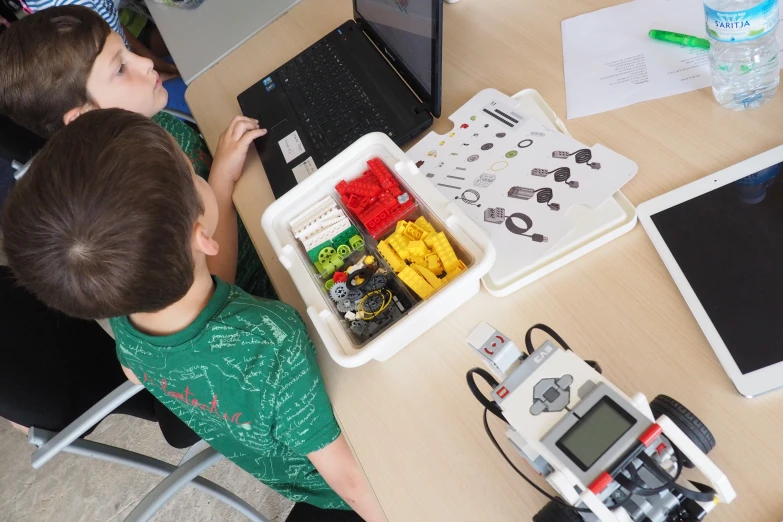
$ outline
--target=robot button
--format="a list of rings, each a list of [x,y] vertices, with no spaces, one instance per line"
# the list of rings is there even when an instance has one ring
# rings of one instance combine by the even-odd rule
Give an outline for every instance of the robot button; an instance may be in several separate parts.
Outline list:
[[[543,398],[548,402],[553,402],[559,398],[560,394],[560,393],[557,388],[553,387],[551,387],[543,393]]]

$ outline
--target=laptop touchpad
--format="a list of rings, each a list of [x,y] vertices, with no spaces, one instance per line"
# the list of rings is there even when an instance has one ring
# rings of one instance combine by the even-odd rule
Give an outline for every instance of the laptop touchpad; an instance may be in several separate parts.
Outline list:
[[[286,108],[285,98],[276,103],[268,104],[263,112],[263,119],[260,119],[260,125],[268,130],[270,134],[273,133],[276,127],[287,120],[288,116]]]

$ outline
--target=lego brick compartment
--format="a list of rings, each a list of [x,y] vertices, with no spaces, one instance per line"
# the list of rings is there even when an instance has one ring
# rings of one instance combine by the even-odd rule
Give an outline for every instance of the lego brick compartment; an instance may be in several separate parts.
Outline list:
[[[458,204],[439,193],[401,149],[384,134],[372,133],[361,138],[269,206],[262,215],[261,224],[278,258],[290,275],[306,306],[306,312],[317,335],[333,360],[343,367],[358,367],[373,360],[385,361],[414,341],[480,290],[481,280],[495,261],[495,250],[488,235],[459,208]]]
[[[298,254],[310,268],[312,280],[321,290],[332,311],[340,320],[355,349],[360,349],[473,265],[474,259],[449,232],[445,224],[398,179],[380,158],[375,157],[366,162],[366,169],[357,177],[339,181],[332,192],[290,223],[292,234],[298,239]]]

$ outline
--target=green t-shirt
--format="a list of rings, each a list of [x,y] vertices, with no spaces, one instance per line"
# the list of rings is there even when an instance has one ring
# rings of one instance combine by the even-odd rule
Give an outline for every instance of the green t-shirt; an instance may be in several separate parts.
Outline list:
[[[283,303],[254,297],[214,277],[216,284],[214,294],[205,308],[193,323],[184,330],[170,336],[150,336],[139,331],[124,317],[111,319],[120,362],[134,373],[151,393],[220,453],[267,485],[293,501],[304,502],[326,509],[350,509],[330,487],[306,456],[331,444],[341,433],[325,390],[312,343],[296,310]]]

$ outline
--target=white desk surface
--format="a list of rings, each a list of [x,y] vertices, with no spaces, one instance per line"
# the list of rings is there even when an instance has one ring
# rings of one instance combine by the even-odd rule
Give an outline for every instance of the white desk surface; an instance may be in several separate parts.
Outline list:
[[[168,6],[149,0],[144,0],[166,43],[169,50],[186,84],[190,83],[197,77],[266,26],[297,4],[300,0],[207,0],[197,8],[192,10]]]
[[[706,522],[779,522],[783,517],[783,391],[748,400],[736,393],[644,231],[637,229],[506,298],[494,298],[483,291],[390,360],[353,369],[339,368],[322,349],[318,356],[335,411],[389,522],[527,522],[546,501],[519,478],[490,444],[481,424],[481,408],[465,386],[465,370],[482,364],[465,343],[465,335],[483,319],[522,344],[525,330],[538,321],[554,327],[583,358],[599,360],[607,377],[628,393],[669,394],[693,410],[715,434],[718,445],[710,456],[728,474],[739,496],[731,505],[719,505]],[[720,108],[708,88],[567,122],[570,132],[583,143],[601,143],[637,161],[640,173],[622,190],[635,205],[780,144],[783,139],[783,91],[761,110],[737,113]],[[451,114],[482,88],[493,87],[509,94],[535,87],[561,117],[566,116],[560,20],[615,4],[622,0],[464,0],[444,7],[445,17],[443,115]],[[211,149],[233,115],[241,113],[235,96],[352,16],[350,0],[303,0],[291,12],[248,41],[189,86],[186,97]],[[282,299],[304,311],[300,297],[260,228],[260,216],[274,198],[255,150],[251,152],[233,199]],[[440,117],[432,129],[447,133],[451,122]],[[515,456],[517,465],[531,469]]]

